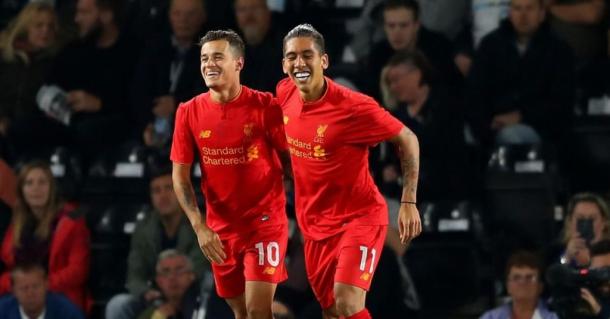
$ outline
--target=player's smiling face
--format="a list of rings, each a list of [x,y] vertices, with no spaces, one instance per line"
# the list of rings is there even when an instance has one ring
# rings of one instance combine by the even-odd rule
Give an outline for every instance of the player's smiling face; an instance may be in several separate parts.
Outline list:
[[[324,85],[324,76],[323,72],[328,66],[328,58],[327,54],[322,54],[316,46],[312,37],[296,37],[287,41],[284,49],[283,68],[284,73],[289,76],[302,93],[312,94],[315,89],[323,89]]]
[[[200,67],[202,75],[208,88],[217,90],[234,82],[235,81],[239,81],[239,72],[243,67],[243,57],[237,57],[231,48],[229,42],[225,40],[218,40],[207,42],[201,47],[201,63]]]

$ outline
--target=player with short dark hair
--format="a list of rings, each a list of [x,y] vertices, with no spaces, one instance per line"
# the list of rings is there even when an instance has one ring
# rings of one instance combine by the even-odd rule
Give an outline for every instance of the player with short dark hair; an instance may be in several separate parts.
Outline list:
[[[415,135],[371,98],[343,87],[323,75],[329,64],[328,56],[324,52],[324,37],[309,24],[296,26],[284,39],[283,71],[290,77],[278,83],[277,94],[284,113],[284,124],[292,160],[295,184],[297,218],[305,240],[304,245],[308,277],[314,292],[323,309],[325,318],[371,318],[365,307],[365,300],[386,236],[388,220],[387,205],[375,185],[368,169],[368,147],[388,139],[397,144],[400,150],[404,184],[398,223],[402,243],[406,244],[421,232],[421,224],[416,204],[419,155],[418,141]]]
[[[210,31],[201,40],[201,73],[210,91],[180,105],[177,110],[171,155],[173,166],[174,190],[197,235],[200,246],[205,256],[211,261],[218,294],[228,302],[237,318],[271,318],[271,307],[276,285],[287,278],[284,263],[288,234],[284,192],[279,158],[285,171],[291,171],[280,107],[271,94],[253,90],[240,84],[240,72],[244,66],[244,43],[234,31]],[[201,188],[206,200],[206,215],[201,214],[197,204],[191,180],[191,166],[197,149],[202,174]]]

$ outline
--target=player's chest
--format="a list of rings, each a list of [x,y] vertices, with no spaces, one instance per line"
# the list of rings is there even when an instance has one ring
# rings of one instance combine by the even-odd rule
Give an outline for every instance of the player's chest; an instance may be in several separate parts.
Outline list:
[[[342,145],[344,140],[342,134],[346,121],[346,117],[339,113],[326,110],[307,111],[303,112],[298,108],[293,109],[288,109],[284,111],[284,122],[287,141],[291,154],[299,158],[314,159],[326,159],[334,154]]]
[[[230,114],[214,112],[201,117],[192,127],[194,136],[199,147],[220,147],[249,145],[264,138],[265,135],[261,115],[256,112],[250,112],[242,114]]]

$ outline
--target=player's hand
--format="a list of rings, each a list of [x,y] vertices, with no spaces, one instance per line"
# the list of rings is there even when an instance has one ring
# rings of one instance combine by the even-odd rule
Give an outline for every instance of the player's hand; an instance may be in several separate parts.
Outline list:
[[[398,224],[400,239],[402,244],[406,244],[421,233],[422,227],[418,209],[416,205],[412,204],[401,204],[398,216]]]
[[[581,298],[585,300],[590,305],[592,310],[595,315],[599,315],[601,311],[601,306],[597,300],[591,293],[588,289],[584,288],[580,289],[581,294]]]
[[[67,101],[75,112],[97,112],[101,109],[102,105],[101,100],[97,97],[82,90],[76,90],[68,92]]]
[[[226,255],[224,251],[224,247],[220,239],[218,234],[205,225],[201,224],[195,229],[197,236],[199,245],[204,255],[208,260],[217,264],[222,264],[226,258]]]
[[[153,102],[154,106],[152,111],[155,116],[159,117],[168,118],[174,115],[175,110],[176,106],[175,98],[169,94],[165,96],[161,96],[156,98]]]

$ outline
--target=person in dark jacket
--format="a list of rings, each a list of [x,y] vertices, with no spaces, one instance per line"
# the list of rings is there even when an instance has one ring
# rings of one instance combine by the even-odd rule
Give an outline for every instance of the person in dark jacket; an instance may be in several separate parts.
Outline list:
[[[483,144],[503,143],[516,144],[560,141],[569,125],[574,99],[574,64],[573,55],[568,45],[555,37],[545,23],[545,9],[541,0],[512,0],[508,20],[503,21],[499,27],[483,39],[476,54],[468,81],[468,93],[469,121],[475,135]]]
[[[423,53],[437,72],[439,79],[456,89],[460,88],[463,83],[463,78],[453,61],[453,47],[450,41],[441,34],[430,30],[421,25],[419,18],[419,4],[414,0],[390,0],[384,5],[383,14],[384,28],[386,39],[374,45],[369,56],[367,66],[368,91],[374,98],[380,98],[379,88],[381,71],[392,56],[399,51],[413,51],[417,49]]]
[[[389,60],[384,73],[383,85],[387,86],[390,96],[396,100],[399,106],[392,110],[392,114],[401,121],[417,135],[421,149],[419,186],[422,190],[421,194],[428,199],[443,199],[452,198],[459,199],[466,195],[466,181],[465,174],[468,170],[464,137],[464,110],[460,101],[443,85],[434,78],[431,66],[421,52],[399,52]],[[392,168],[398,173],[398,164],[397,160],[384,168],[383,178],[394,175],[389,172]],[[388,189],[386,194],[392,196],[392,190]],[[395,182],[389,185],[399,185]],[[388,185],[386,179],[384,185]]]
[[[169,15],[169,20],[171,27],[171,33],[166,33],[155,38],[142,53],[135,75],[131,97],[131,106],[136,126],[135,130],[143,139],[145,145],[161,150],[167,149],[170,141],[171,129],[176,108],[179,103],[187,101],[197,94],[203,93],[206,89],[199,70],[200,50],[197,43],[206,22],[206,13],[203,0],[174,0],[170,2]]]
[[[14,268],[11,274],[11,278],[13,285],[13,294],[0,299],[0,319],[13,319],[32,318],[55,319],[84,319],[83,313],[63,295],[48,291],[47,275],[44,267],[39,264],[24,264]]]

